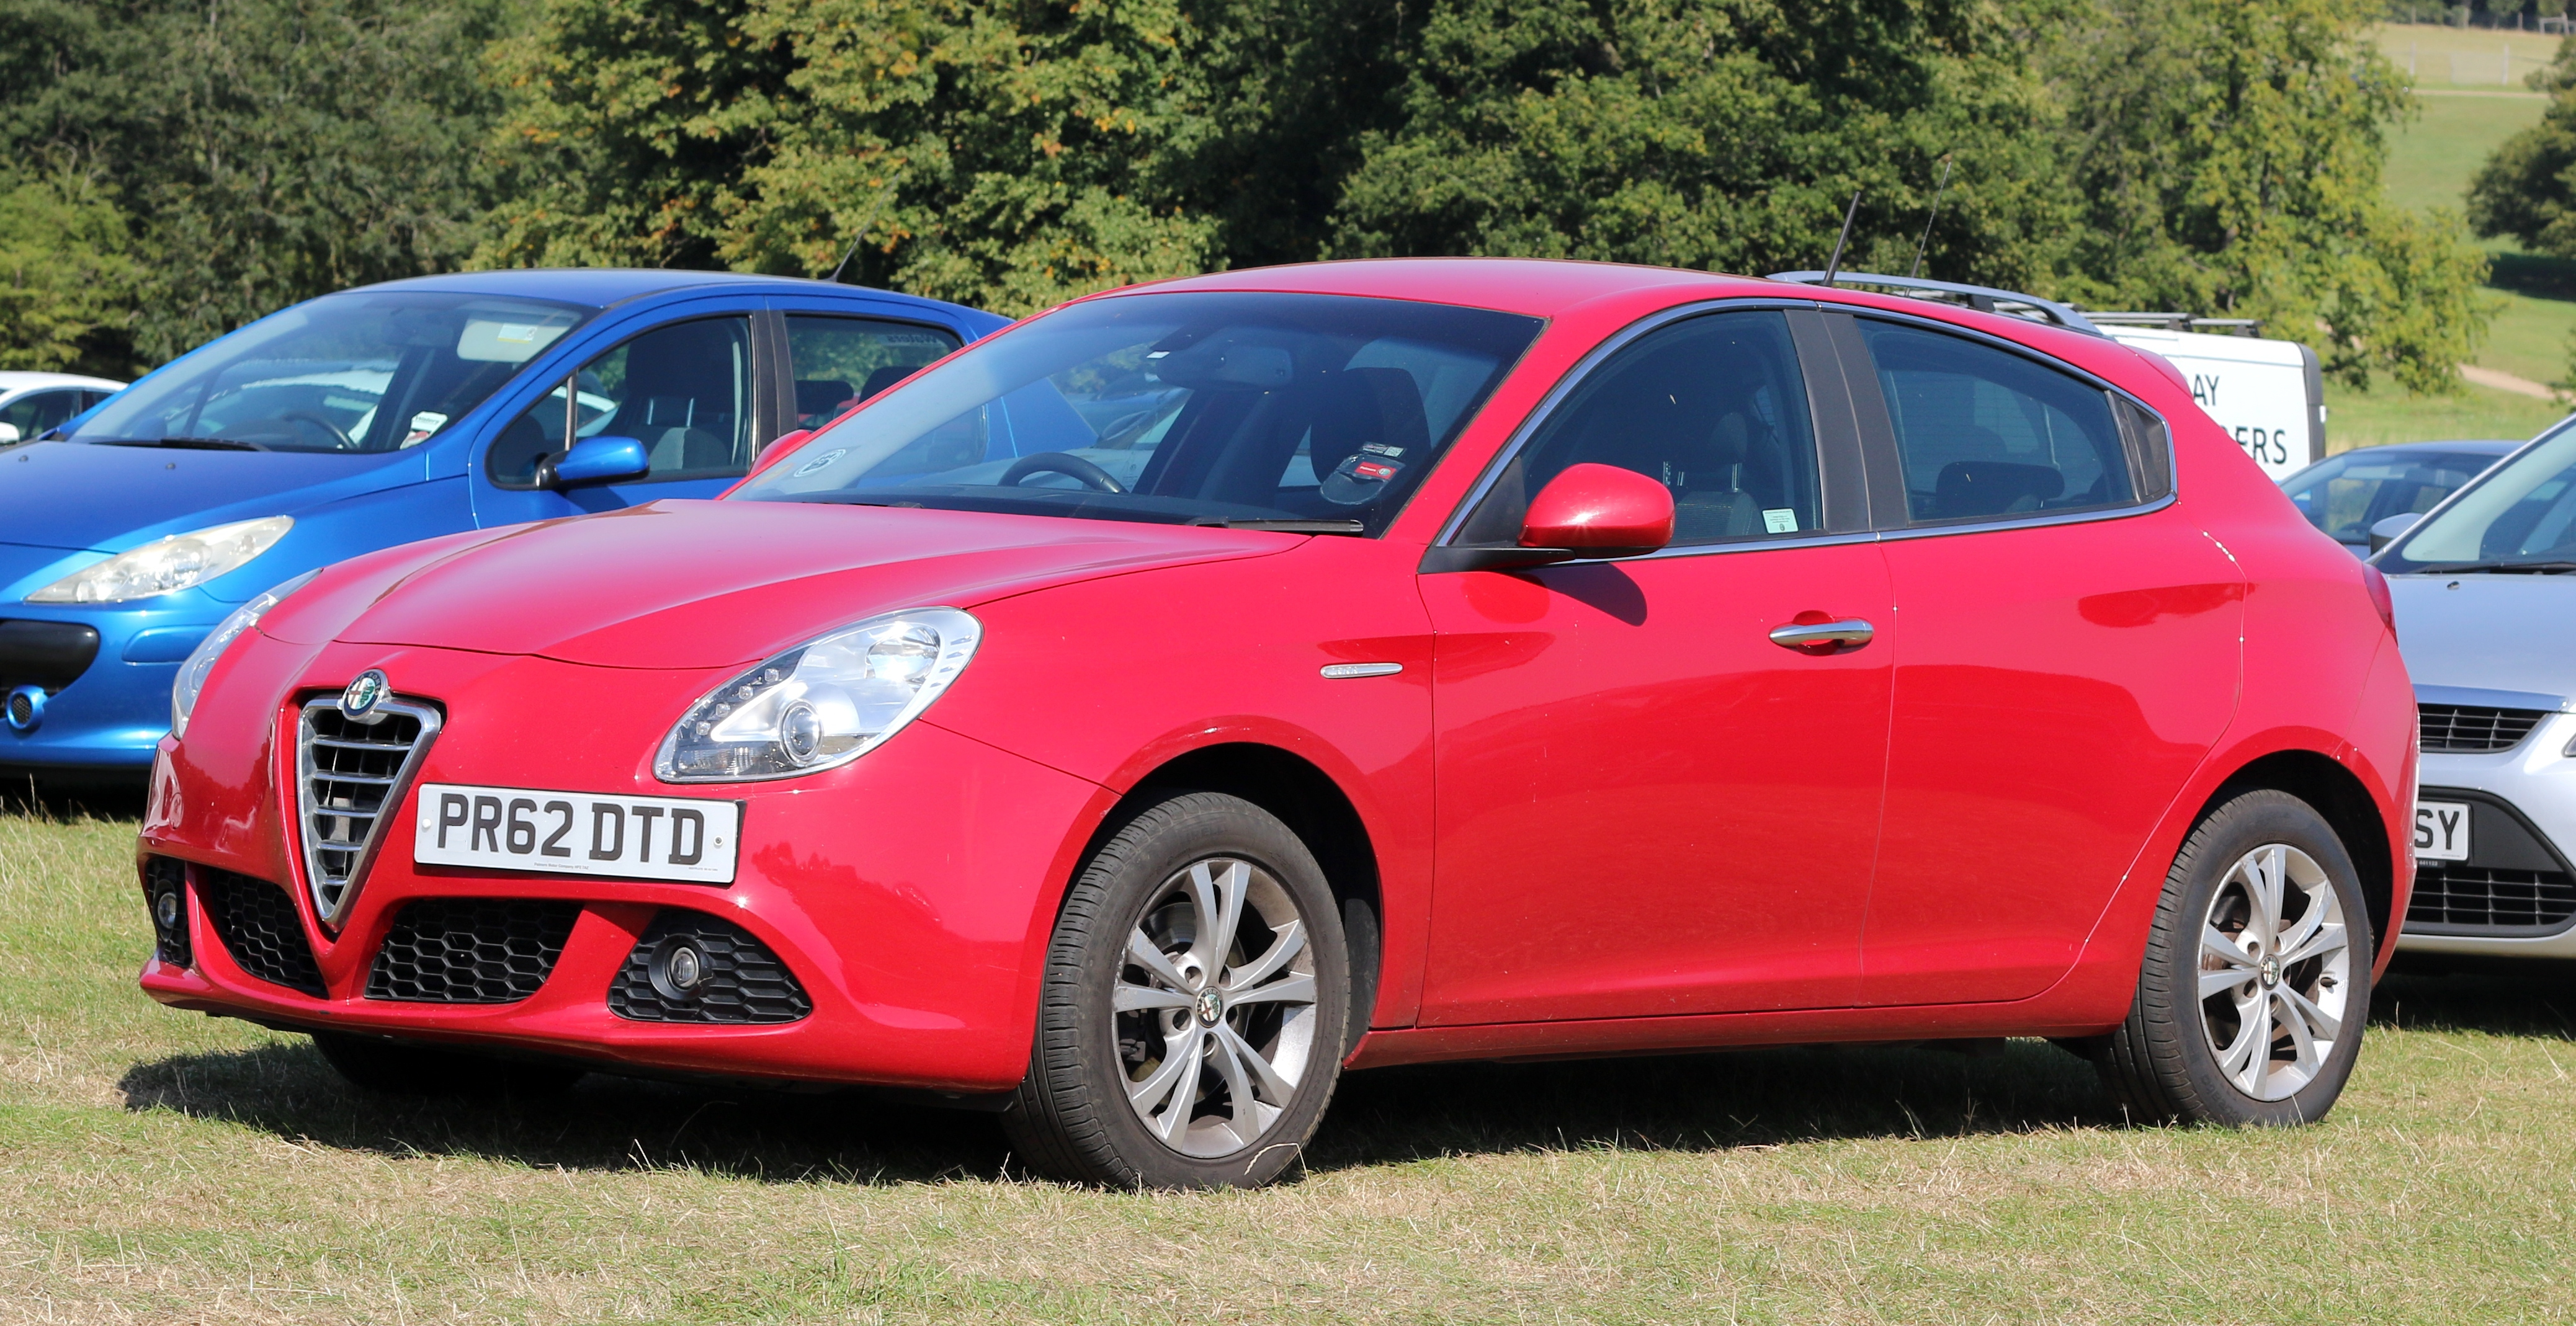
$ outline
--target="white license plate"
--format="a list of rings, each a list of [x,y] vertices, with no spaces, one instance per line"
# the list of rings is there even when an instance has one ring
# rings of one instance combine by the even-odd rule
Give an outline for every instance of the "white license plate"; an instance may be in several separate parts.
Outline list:
[[[415,863],[718,884],[733,882],[739,837],[741,802],[644,797],[482,786],[423,784],[416,795]]]
[[[2418,801],[2416,808],[2414,846],[2416,858],[2425,860],[2463,861],[2469,858],[2471,847],[2470,805],[2466,803],[2434,802]]]

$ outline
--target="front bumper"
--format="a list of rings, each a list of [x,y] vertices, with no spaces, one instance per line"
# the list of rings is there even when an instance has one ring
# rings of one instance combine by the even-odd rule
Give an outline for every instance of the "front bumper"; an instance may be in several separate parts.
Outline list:
[[[164,742],[140,847],[148,880],[156,857],[187,862],[186,965],[154,957],[141,972],[143,990],[163,1003],[283,1025],[512,1048],[645,1069],[768,1079],[879,1084],[964,1093],[1007,1090],[1026,1072],[1044,942],[1084,824],[1106,803],[1100,787],[920,720],[856,763],[809,778],[733,786],[663,786],[648,771],[663,728],[722,675],[581,667],[549,660],[389,646],[291,646],[253,634],[229,654],[183,742]],[[294,798],[293,706],[381,667],[402,696],[442,704],[448,717],[414,781],[742,801],[737,877],[729,887],[419,865],[410,860],[416,797],[388,808],[378,853],[339,931],[322,928],[305,884]],[[435,898],[569,903],[571,929],[534,993],[507,1003],[438,1003],[386,996],[374,970],[407,905]],[[747,932],[791,973],[811,1008],[790,1022],[732,1025],[640,1020],[611,1007],[610,991],[657,918],[711,916]],[[290,938],[309,950],[318,995],[262,978],[231,953],[208,913],[205,887],[219,870],[281,887],[293,909]]]
[[[2511,750],[2489,754],[2427,753],[2421,757],[2418,796],[2425,801],[2466,800],[2477,806],[2478,833],[2472,835],[2470,866],[2481,882],[2494,875],[2499,890],[2538,887],[2545,898],[2561,897],[2576,881],[2568,865],[2576,856],[2576,760],[2566,753],[2576,737],[2576,712],[2552,714]],[[2540,927],[2512,927],[2513,933],[2476,933],[2483,927],[2442,923],[2440,878],[2433,873],[2448,863],[2420,862],[2417,894],[2398,944],[2399,951],[2576,959],[2576,914]],[[2506,831],[2488,833],[2490,822]]]
[[[25,732],[0,723],[0,766],[32,770],[118,774],[140,779],[151,766],[157,742],[168,732],[172,689],[180,663],[235,606],[191,591],[135,604],[80,607],[16,603],[0,606],[0,621],[82,626],[97,632],[96,655],[71,678],[49,675],[38,679],[46,694],[41,723]],[[8,675],[7,659],[0,659],[0,691],[23,680]]]

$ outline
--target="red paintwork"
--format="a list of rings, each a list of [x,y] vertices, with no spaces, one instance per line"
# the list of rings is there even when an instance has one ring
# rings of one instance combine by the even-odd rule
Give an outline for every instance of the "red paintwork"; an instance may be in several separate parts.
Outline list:
[[[1641,474],[1609,465],[1582,463],[1567,467],[1530,500],[1520,545],[1533,548],[1614,549],[1635,552],[1659,549],[1671,543],[1676,509],[1669,488]]]
[[[197,920],[197,971],[146,964],[142,986],[163,1002],[297,1024],[500,1041],[661,1068],[988,1092],[1024,1072],[1043,957],[1059,896],[1120,799],[1172,760],[1222,745],[1261,745],[1304,761],[1347,797],[1361,824],[1381,906],[1380,991],[1355,1063],[1616,1052],[1770,1042],[2102,1031],[2125,1014],[2163,874],[2196,814],[2225,780],[2262,757],[2300,751],[2347,769],[2380,815],[2402,916],[2414,761],[2411,688],[2359,567],[2305,523],[2163,367],[2115,343],[1912,301],[1659,269],[1491,260],[1402,260],[1221,273],[1183,287],[1372,294],[1530,312],[1548,326],[1380,540],[886,508],[687,502],[435,540],[342,563],[271,615],[222,660],[182,742],[165,742],[140,849],[287,884],[332,991],[319,1001],[246,977]],[[2056,527],[1491,572],[1419,574],[1422,552],[1526,414],[1588,350],[1642,315],[1730,295],[1894,308],[2003,335],[2123,384],[2171,421],[2181,480],[2177,502],[2147,515]],[[291,816],[292,708],[374,666],[449,710],[425,780],[739,798],[747,803],[741,877],[730,889],[413,866],[405,807],[342,933],[311,923]],[[666,788],[649,771],[664,731],[707,687],[781,648],[873,612],[929,603],[971,610],[986,628],[975,662],[920,722],[848,767],[782,783]],[[529,1001],[497,1007],[372,1003],[359,996],[374,949],[399,902],[425,893],[577,899],[589,905],[553,978]],[[721,911],[775,946],[809,989],[815,1013],[789,1026],[740,1028],[622,1022],[600,1000],[609,976],[660,905]],[[1870,646],[1812,654],[1769,644],[1772,626],[1850,617],[1879,625]],[[1331,662],[1401,662],[1397,676],[1325,681]]]

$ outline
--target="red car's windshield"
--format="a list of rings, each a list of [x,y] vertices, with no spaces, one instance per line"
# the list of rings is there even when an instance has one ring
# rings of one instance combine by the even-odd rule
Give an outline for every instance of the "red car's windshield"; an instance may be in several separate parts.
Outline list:
[[[733,494],[737,500],[838,501],[1150,521],[1286,526],[1376,535],[1542,326],[1532,317],[1426,303],[1306,294],[1164,292],[1081,303],[995,338],[914,379],[817,437]]]

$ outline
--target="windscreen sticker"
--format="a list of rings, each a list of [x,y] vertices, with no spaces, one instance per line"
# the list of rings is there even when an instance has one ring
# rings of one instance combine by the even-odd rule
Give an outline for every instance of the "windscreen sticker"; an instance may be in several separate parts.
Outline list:
[[[402,448],[408,448],[426,440],[448,421],[449,416],[439,412],[424,411],[415,414],[410,421],[409,430],[398,446]]]
[[[791,477],[800,478],[808,476],[828,467],[847,453],[846,448],[837,448],[821,454],[806,462],[794,471]]]
[[[1401,457],[1405,448],[1379,443],[1364,443],[1360,448],[1362,452],[1390,458]]]
[[[1774,534],[1796,532],[1798,528],[1797,516],[1794,509],[1764,509],[1762,513],[1766,532]]]

